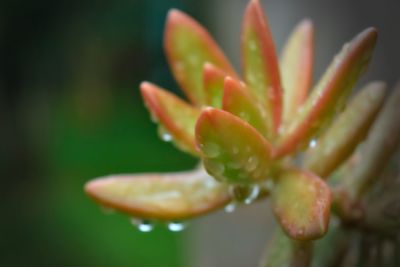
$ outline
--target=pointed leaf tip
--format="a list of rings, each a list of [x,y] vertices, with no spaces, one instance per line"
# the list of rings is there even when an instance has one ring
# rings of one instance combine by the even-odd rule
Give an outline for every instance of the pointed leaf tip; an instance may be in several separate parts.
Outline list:
[[[277,132],[280,125],[282,104],[282,93],[278,63],[277,57],[275,52],[275,48],[267,20],[260,5],[259,1],[250,1],[246,9],[244,16],[242,29],[241,44],[244,78],[249,88],[253,93],[265,107],[267,114],[267,123],[271,126],[267,127]]]
[[[306,98],[312,82],[314,51],[314,27],[312,21],[308,19],[305,19],[299,23],[289,37],[282,52],[280,65],[281,67],[283,94],[283,122],[286,124],[292,120],[299,108],[303,103]]]
[[[208,32],[199,23],[189,16],[182,12],[174,9],[169,12],[167,19],[164,37],[164,47],[169,65],[175,78],[182,88],[185,93],[192,102],[197,105],[201,105],[205,103],[206,99],[203,90],[203,71],[204,63],[209,62],[221,69],[230,75],[237,76],[234,70],[219,47]]]
[[[360,33],[348,43],[344,45],[339,54],[336,55],[326,71],[316,86],[299,111],[295,119],[283,131],[283,135],[280,141],[277,150],[277,156],[281,157],[300,149],[304,149],[311,139],[319,135],[330,123],[335,116],[344,106],[352,88],[359,78],[365,71],[370,61],[377,37],[377,31],[373,28],[369,28]]]
[[[273,129],[269,129],[265,119],[266,115],[264,110],[260,104],[254,96],[248,93],[248,90],[244,83],[238,81],[230,77],[226,77],[224,83],[224,89],[223,98],[222,109],[229,112],[247,122],[260,132],[264,136],[269,140],[273,140],[274,135],[272,134],[274,133]]]
[[[141,93],[145,103],[150,112],[153,119],[160,123],[161,130],[161,134],[171,136],[172,140],[177,147],[184,151],[196,156],[198,155],[198,151],[196,149],[194,141],[194,129],[196,121],[200,113],[200,110],[196,109],[169,92],[155,85],[148,82],[142,82],[140,86]]]
[[[310,148],[306,155],[304,163],[307,169],[312,171],[321,177],[325,178],[350,156],[360,142],[367,136],[368,132],[384,102],[386,87],[385,83],[381,82],[371,82],[356,95],[346,108],[337,118],[322,136],[318,140],[318,144],[314,147]]]
[[[312,240],[322,237],[326,232],[328,228],[330,212],[330,208],[332,200],[331,192],[326,183],[317,176],[309,172],[300,170],[293,169],[282,173],[272,194],[272,202],[273,210],[280,224],[286,233],[292,238],[298,240]]]
[[[109,207],[128,214],[133,217],[160,220],[176,220],[185,219],[204,214],[223,207],[230,201],[227,186],[217,182],[203,171],[191,171],[187,172],[160,174],[150,174],[120,175],[98,178],[88,182],[85,186],[85,192],[99,204]]]
[[[272,149],[270,145],[254,128],[244,121],[228,112],[212,108],[207,108],[202,111],[196,125],[196,142],[197,146],[202,153],[204,165],[209,174],[219,180],[230,183],[245,183],[261,181],[267,179],[270,171]]]

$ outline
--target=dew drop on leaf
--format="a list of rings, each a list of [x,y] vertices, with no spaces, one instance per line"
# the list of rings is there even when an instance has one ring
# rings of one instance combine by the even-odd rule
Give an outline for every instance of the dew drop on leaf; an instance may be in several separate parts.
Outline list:
[[[201,148],[205,156],[209,158],[213,158],[218,157],[220,153],[220,149],[218,145],[214,143],[210,142],[209,142],[202,144]]]
[[[225,206],[224,211],[227,213],[231,213],[235,211],[237,206],[237,203],[233,201],[232,202]]]
[[[135,218],[131,218],[131,222],[139,231],[144,232],[150,232],[154,229],[154,225],[148,220],[144,220]]]
[[[163,126],[159,126],[158,131],[159,136],[163,141],[168,142],[172,141],[172,136]]]
[[[169,222],[167,226],[170,231],[174,232],[178,232],[183,231],[186,227],[186,225],[184,223],[180,222]]]

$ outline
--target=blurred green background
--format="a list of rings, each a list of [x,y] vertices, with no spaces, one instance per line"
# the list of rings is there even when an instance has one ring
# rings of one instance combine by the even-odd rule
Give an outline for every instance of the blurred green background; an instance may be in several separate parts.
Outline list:
[[[178,8],[187,12],[212,31],[235,65],[239,66],[239,36],[242,13],[247,0],[194,1],[186,0],[115,0],[54,1],[46,0],[1,0],[0,5],[0,173],[1,177],[0,266],[75,266],[158,267],[204,266],[254,266],[271,229],[266,226],[265,215],[256,210],[227,219],[216,216],[198,220],[204,225],[181,233],[171,233],[159,226],[152,233],[141,233],[132,226],[126,216],[118,214],[107,215],[93,202],[85,196],[82,189],[85,182],[94,177],[115,173],[132,173],[154,171],[174,171],[188,169],[196,164],[195,160],[159,140],[138,92],[139,83],[143,80],[151,81],[180,94],[167,66],[162,49],[162,40],[165,17],[169,8]],[[277,46],[281,47],[282,43],[297,21],[306,16],[311,17],[317,24],[316,47],[316,78],[343,43],[360,30],[372,25],[378,26],[381,34],[368,79],[385,79],[392,85],[399,75],[396,71],[400,63],[398,24],[399,0],[368,1],[328,0],[272,0],[262,1],[268,15]],[[188,235],[194,236],[190,243]]]

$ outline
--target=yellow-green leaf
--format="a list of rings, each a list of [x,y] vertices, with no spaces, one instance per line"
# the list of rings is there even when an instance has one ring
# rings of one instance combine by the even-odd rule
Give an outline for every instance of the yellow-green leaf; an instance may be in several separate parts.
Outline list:
[[[289,237],[298,240],[312,240],[322,237],[326,232],[328,228],[331,202],[331,193],[329,188],[325,182],[317,176],[309,172],[294,169],[284,171],[279,177],[272,194],[272,204],[273,210],[280,224]]]
[[[128,214],[134,217],[149,219],[164,220],[176,220],[189,218],[207,213],[222,207],[227,204],[230,200],[228,193],[227,186],[217,182],[203,171],[192,171],[187,172],[160,174],[154,174],[116,175],[98,178],[88,182],[85,186],[86,193],[96,201],[102,205]]]
[[[245,85],[229,77],[226,77],[224,85],[223,102],[222,109],[231,113],[239,117],[243,120],[247,122],[260,132],[264,137],[271,137],[267,135],[273,131],[273,129],[268,130],[267,128],[265,111],[264,111],[256,99],[250,94],[249,94]]]
[[[302,104],[306,98],[307,94],[312,82],[314,49],[314,28],[312,22],[309,20],[303,20],[294,30],[288,39],[282,53],[280,65],[283,91],[283,122],[287,123],[295,117],[298,109]]]
[[[328,130],[319,138],[315,147],[310,148],[305,159],[305,167],[323,178],[325,178],[350,156],[357,146],[366,136],[368,131],[380,109],[383,103],[385,95],[385,84],[381,82],[374,82],[366,86],[362,91],[357,94],[348,106],[343,113],[341,113]]]
[[[203,81],[205,97],[205,103],[210,106],[218,108],[222,108],[222,98],[223,94],[224,80],[227,74],[220,69],[209,63],[205,63],[203,71]]]
[[[246,183],[262,181],[268,178],[270,171],[272,149],[269,143],[251,125],[237,117],[225,111],[212,108],[207,108],[202,111],[196,125],[196,142],[198,147],[201,152],[205,168],[209,174],[221,181],[232,183]]]
[[[191,106],[174,95],[165,90],[160,88],[155,85],[148,82],[143,82],[141,85],[141,91],[144,101],[150,112],[153,119],[160,123],[160,137],[166,141],[173,141],[178,148],[193,155],[198,155],[198,151],[196,149],[194,139],[194,130],[196,121],[200,113],[200,110]]]
[[[203,89],[203,67],[206,62],[210,63],[221,69],[231,76],[236,77],[235,72],[219,47],[207,31],[196,21],[184,13],[177,10],[171,10],[168,15],[166,25],[164,40],[164,46],[170,67],[175,78],[191,101],[195,104],[200,105],[205,104],[205,97]]]
[[[336,113],[342,109],[353,86],[358,79],[368,66],[377,37],[377,31],[373,27],[365,30],[358,35],[349,43],[345,45],[340,53],[335,58],[311,94],[298,112],[296,118],[286,129],[282,129],[283,136],[279,143],[277,150],[277,156],[283,156],[293,152],[297,149],[301,149],[308,145],[309,141],[321,132],[331,121]]]
[[[278,62],[273,41],[268,24],[258,0],[252,0],[247,7],[244,16],[242,30],[242,38],[241,43],[244,78],[249,88],[259,101],[264,104],[267,112],[266,121],[269,129],[273,129],[276,133],[281,123],[282,94]]]

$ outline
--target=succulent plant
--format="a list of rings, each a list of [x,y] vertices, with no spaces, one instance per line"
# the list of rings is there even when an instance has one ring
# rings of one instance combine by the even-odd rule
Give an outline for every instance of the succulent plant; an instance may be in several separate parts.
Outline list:
[[[178,221],[189,219],[224,207],[228,210],[241,203],[247,204],[269,198],[275,216],[281,227],[262,262],[263,266],[310,266],[313,247],[316,252],[312,262],[315,266],[341,266],[346,263],[335,256],[349,254],[359,245],[360,235],[353,234],[356,245],[340,240],[341,235],[331,231],[348,231],[376,236],[383,234],[392,238],[400,225],[400,198],[396,195],[398,184],[398,158],[395,157],[400,137],[399,117],[396,112],[400,103],[400,84],[384,106],[386,86],[383,82],[373,82],[368,84],[348,101],[354,86],[369,64],[377,37],[376,29],[368,28],[356,36],[342,48],[319,81],[311,91],[313,67],[314,27],[310,20],[301,21],[289,37],[278,61],[268,23],[257,0],[251,0],[244,14],[241,41],[243,75],[239,76],[208,32],[193,19],[178,10],[171,10],[167,17],[164,41],[165,52],[174,77],[189,100],[181,100],[166,90],[148,82],[143,82],[140,87],[143,98],[152,118],[159,126],[159,134],[163,140],[173,142],[176,147],[200,159],[202,163],[194,170],[180,173],[119,175],[97,178],[85,184],[86,193],[101,204],[144,220],[140,228],[144,231],[152,230],[149,221],[170,222],[170,230],[181,230]],[[391,191],[387,198],[378,199],[382,190]],[[337,243],[344,249],[327,253]],[[389,216],[382,216],[382,212],[389,212]],[[387,168],[390,159],[395,162]]]

